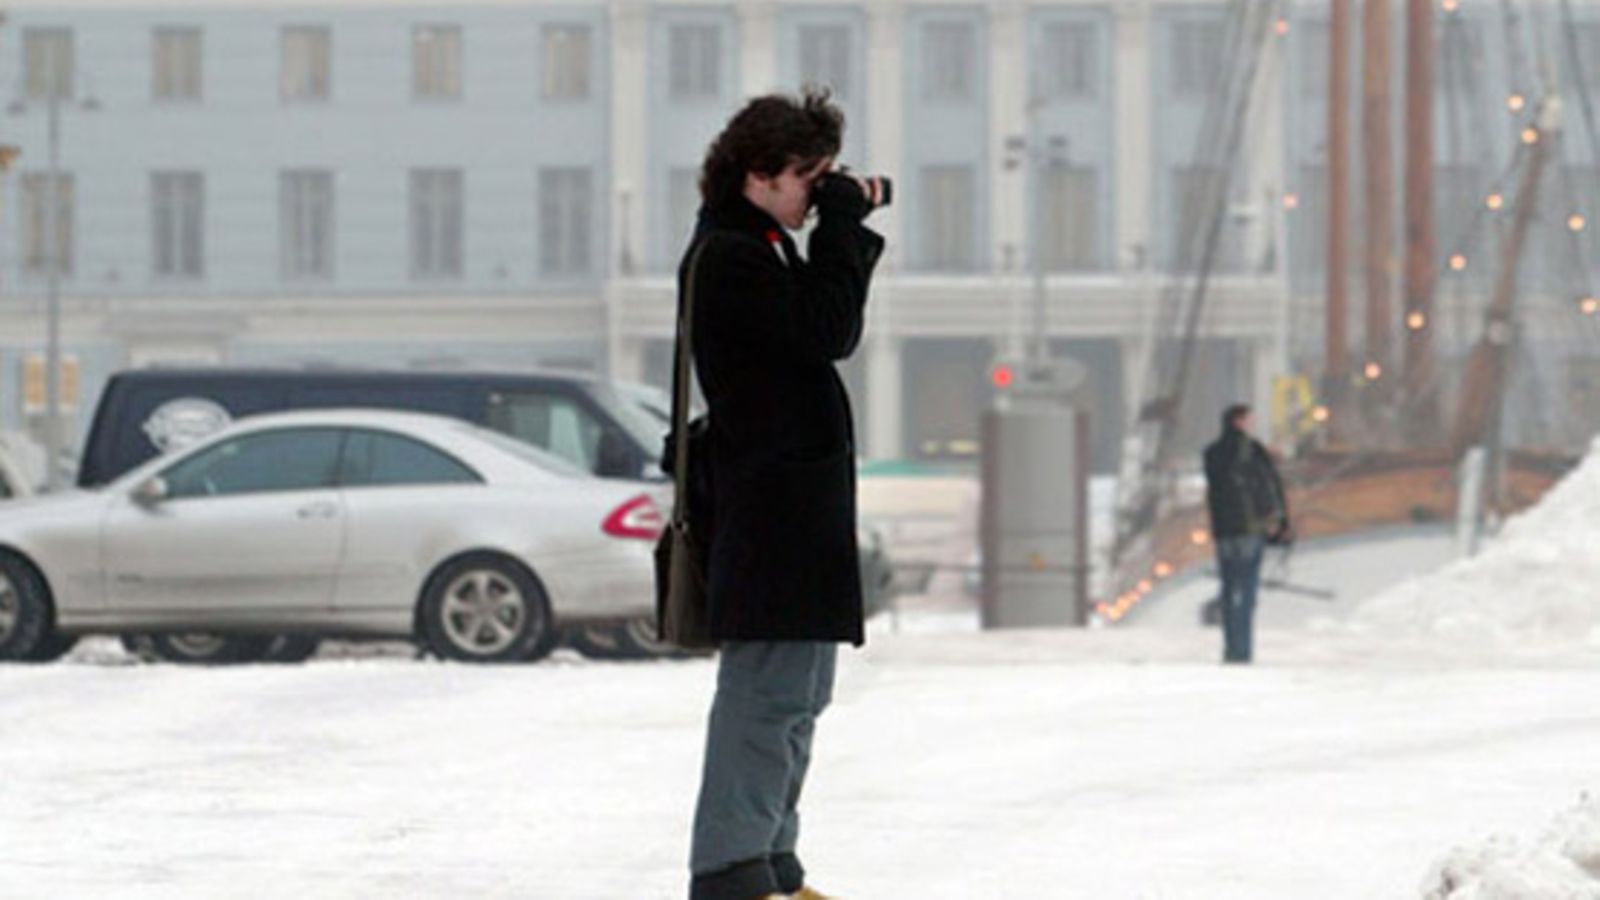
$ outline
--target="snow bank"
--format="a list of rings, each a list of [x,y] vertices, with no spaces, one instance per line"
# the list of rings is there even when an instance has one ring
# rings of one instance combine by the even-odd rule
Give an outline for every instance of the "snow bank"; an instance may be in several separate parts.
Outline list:
[[[1435,865],[1423,885],[1422,896],[1427,900],[1527,900],[1531,898],[1600,898],[1600,799],[1585,796],[1577,806],[1561,815],[1537,843],[1525,847],[1512,837],[1496,836],[1475,848],[1457,848]]]
[[[1535,643],[1600,643],[1600,442],[1597,438],[1583,463],[1554,487],[1536,506],[1509,520],[1499,536],[1474,558],[1458,560],[1435,572],[1400,583],[1366,602],[1355,611],[1349,623],[1358,630],[1398,635],[1430,635],[1489,650]]]

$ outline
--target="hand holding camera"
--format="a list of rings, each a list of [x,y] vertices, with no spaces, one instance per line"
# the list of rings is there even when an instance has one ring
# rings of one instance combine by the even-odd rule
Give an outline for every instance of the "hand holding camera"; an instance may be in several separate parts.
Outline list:
[[[874,210],[892,204],[893,186],[889,176],[860,176],[842,167],[819,177],[812,187],[811,201],[820,213],[845,215],[859,220],[864,218]]]

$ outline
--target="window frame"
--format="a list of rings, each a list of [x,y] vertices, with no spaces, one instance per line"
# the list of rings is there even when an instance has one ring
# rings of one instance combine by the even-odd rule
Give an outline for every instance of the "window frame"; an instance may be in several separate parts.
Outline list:
[[[324,24],[298,23],[281,26],[279,60],[280,102],[286,105],[317,105],[331,103],[333,94],[333,72],[334,58],[332,28]],[[294,38],[317,39],[308,46],[305,61],[309,85],[291,85],[291,43]],[[321,61],[321,83],[317,85],[315,65]]]
[[[329,282],[337,275],[337,181],[335,171],[328,169],[284,169],[279,171],[279,208],[280,276],[284,281],[305,282]],[[325,272],[314,266],[298,266],[294,264],[317,254],[301,254],[301,250],[313,246],[309,242],[303,247],[297,229],[300,222],[312,222],[311,214],[319,208],[310,186],[326,183],[325,205],[327,214]]]
[[[76,94],[76,42],[74,29],[67,26],[49,25],[45,26],[27,26],[23,28],[21,44],[22,70],[22,94],[28,102],[47,102],[54,98],[69,102]],[[54,68],[54,73],[49,71],[52,63]],[[58,56],[57,50],[65,51]]]
[[[597,209],[594,167],[557,165],[540,167],[538,171],[538,239],[537,256],[540,276],[552,279],[581,279],[593,276],[596,271],[595,223]],[[553,244],[546,241],[553,236]]]
[[[1095,22],[1072,19],[1059,19],[1041,23],[1039,35],[1039,55],[1035,63],[1039,97],[1046,102],[1083,102],[1097,100],[1101,93],[1101,30]],[[1082,78],[1082,84],[1070,83],[1061,77],[1068,67],[1063,63],[1066,58],[1071,59]],[[1058,48],[1056,38],[1066,36]],[[1069,49],[1071,54],[1057,53]]]
[[[465,51],[464,30],[460,24],[444,22],[415,23],[412,28],[412,102],[426,104],[454,104],[464,101]],[[441,53],[433,42],[443,38],[454,39],[454,59],[447,53]],[[442,76],[443,85],[425,85],[425,73],[437,80]],[[432,35],[425,42],[424,35]]]
[[[169,492],[166,501],[221,500],[275,494],[288,494],[338,489],[339,466],[342,460],[347,428],[334,425],[288,425],[254,430],[227,439],[211,442],[189,452],[160,469],[156,475],[166,484]],[[273,488],[226,493],[206,494],[172,493],[175,489],[174,472],[221,451],[225,446],[268,437],[279,437],[297,432],[330,433],[335,439],[333,454],[333,467],[327,483],[322,485]]]
[[[388,429],[370,426],[357,426],[343,429],[345,433],[340,445],[338,462],[335,471],[335,483],[340,490],[354,490],[396,488],[432,488],[470,485],[475,486],[487,485],[488,481],[481,471],[454,454],[435,444],[412,435]],[[357,439],[363,437],[371,439],[382,438],[400,441],[419,446],[458,468],[467,476],[464,480],[448,481],[415,481],[375,483],[371,482],[361,483],[351,481],[347,476],[347,465],[350,459],[351,450]],[[372,477],[369,470],[367,477]]]
[[[981,252],[978,245],[980,234],[978,219],[981,189],[978,168],[968,163],[922,165],[920,173],[922,195],[918,202],[929,209],[917,217],[921,221],[919,270],[930,272],[957,273],[975,273],[980,269]],[[957,198],[967,202],[966,215],[957,215],[954,221],[963,223],[949,241],[937,240],[941,235],[934,223],[941,222],[931,210],[935,196],[934,180],[947,176],[963,176],[951,182],[965,188],[965,197]],[[942,252],[947,242],[954,253],[948,257]]]
[[[409,169],[408,228],[410,279],[419,282],[450,282],[463,280],[466,270],[466,170],[459,167],[422,167]],[[426,245],[430,250],[425,259],[423,233],[430,235]],[[445,240],[452,233],[449,225],[454,217],[453,244]],[[454,204],[447,188],[454,184]]]
[[[667,100],[676,103],[711,103],[720,100],[725,89],[723,66],[725,51],[724,29],[720,23],[708,21],[679,21],[667,25],[667,63],[666,82]],[[706,51],[703,55],[690,57],[683,62],[684,68],[680,77],[678,52],[690,50]],[[680,47],[679,36],[685,38],[685,45]]]
[[[801,83],[828,87],[835,101],[847,103],[855,96],[857,75],[856,70],[854,31],[847,23],[831,22],[809,22],[798,25],[795,32],[795,51],[796,73]],[[812,77],[815,73],[807,71],[808,61],[821,61],[825,63],[842,63],[842,86],[832,80],[820,81]],[[808,51],[815,51],[818,60],[810,60]],[[829,72],[830,79],[841,72]]]
[[[49,189],[52,175],[46,170],[23,171],[19,180],[19,219],[20,263],[24,276],[31,278],[44,278],[49,276],[49,261],[45,237],[49,215],[45,204],[53,201],[56,206],[56,240],[60,240],[58,275],[64,279],[74,276],[76,259],[76,174],[69,171],[58,171],[53,194]]]
[[[953,105],[969,105],[977,102],[981,51],[978,26],[970,20],[945,18],[926,21],[921,24],[922,94],[924,101],[936,104]],[[948,37],[961,37],[961,42],[950,41],[948,46],[940,46],[940,51],[960,49],[959,59],[943,62],[935,57],[934,48]]]
[[[589,22],[546,22],[541,27],[541,96],[544,101],[556,103],[577,103],[589,101],[594,95],[595,68],[594,61],[594,28]],[[572,50],[560,56],[559,61],[570,64],[581,59],[580,77],[570,78],[565,74],[557,76],[555,47],[561,37],[582,37],[581,53]]]
[[[204,42],[203,29],[198,26],[180,25],[158,25],[151,28],[151,102],[157,105],[166,106],[194,105],[204,101]],[[163,59],[163,49],[176,55],[176,59]],[[192,73],[187,53],[192,50]],[[192,85],[184,83],[192,76]],[[183,54],[175,54],[181,49]]]
[[[199,281],[206,277],[206,186],[204,172],[197,170],[153,170],[150,175],[151,243],[151,276],[156,280],[171,282]],[[192,226],[196,239],[193,251],[193,271],[185,267],[188,257],[185,238]],[[162,241],[171,240],[170,269],[163,270]],[[163,207],[171,217],[164,228],[162,224]],[[195,221],[191,227],[185,212],[192,210]],[[193,197],[188,193],[193,188]]]

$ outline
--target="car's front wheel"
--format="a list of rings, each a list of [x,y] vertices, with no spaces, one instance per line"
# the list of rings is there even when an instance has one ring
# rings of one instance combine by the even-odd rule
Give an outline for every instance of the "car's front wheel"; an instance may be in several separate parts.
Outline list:
[[[520,662],[541,658],[551,651],[559,638],[547,597],[537,580],[519,565],[501,556],[476,554],[453,561],[437,571],[429,581],[422,598],[419,624],[425,644],[439,657],[458,661],[488,663]]]
[[[42,579],[32,567],[15,554],[0,552],[0,661],[41,661],[52,658],[48,653],[63,640],[54,633],[48,591]]]

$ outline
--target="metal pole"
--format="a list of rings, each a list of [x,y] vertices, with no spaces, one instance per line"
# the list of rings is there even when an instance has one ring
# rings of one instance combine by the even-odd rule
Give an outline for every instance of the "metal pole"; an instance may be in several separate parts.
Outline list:
[[[1407,405],[1406,419],[1413,441],[1437,441],[1438,417],[1437,391],[1434,381],[1434,296],[1436,276],[1435,250],[1436,238],[1433,211],[1433,153],[1434,35],[1433,0],[1407,0],[1407,42],[1405,204],[1407,261],[1405,271],[1406,336],[1404,386]]]
[[[47,389],[46,440],[46,490],[54,493],[60,486],[59,463],[62,446],[60,379],[60,311],[59,282],[61,259],[59,206],[60,192],[60,111],[62,86],[52,80],[48,102],[48,149],[49,161],[44,220],[46,236],[47,306],[46,384]]]
[[[1370,437],[1383,433],[1376,401],[1388,395],[1387,386],[1395,380],[1390,364],[1392,321],[1391,288],[1396,257],[1393,244],[1394,219],[1391,82],[1391,0],[1366,0],[1363,23],[1363,46],[1365,61],[1363,84],[1363,120],[1365,199],[1365,263],[1366,285],[1365,329],[1366,362],[1378,366],[1378,378],[1366,387],[1364,409]]]
[[[1032,352],[1032,362],[1041,363],[1049,359],[1047,325],[1048,317],[1044,254],[1044,192],[1046,188],[1046,166],[1049,161],[1048,153],[1043,143],[1038,126],[1040,103],[1036,95],[1029,99],[1027,148],[1029,172],[1033,187],[1030,192],[1032,244],[1031,261],[1034,314]]]
[[[1348,292],[1349,150],[1347,133],[1350,61],[1350,0],[1332,0],[1330,46],[1328,125],[1328,247],[1326,267],[1325,356],[1323,385],[1327,404],[1333,413],[1328,432],[1337,443],[1350,433],[1345,400],[1349,385],[1347,296]]]

